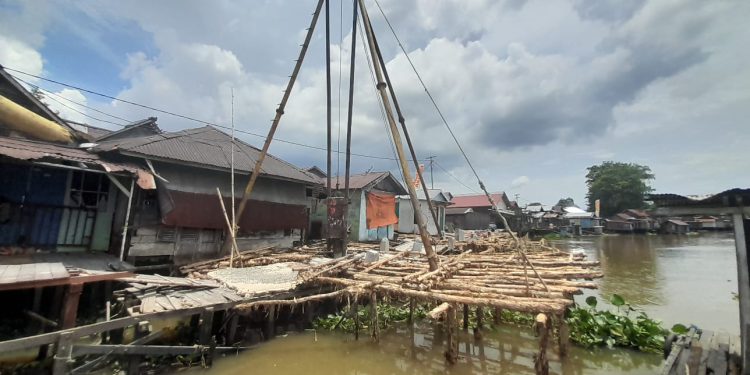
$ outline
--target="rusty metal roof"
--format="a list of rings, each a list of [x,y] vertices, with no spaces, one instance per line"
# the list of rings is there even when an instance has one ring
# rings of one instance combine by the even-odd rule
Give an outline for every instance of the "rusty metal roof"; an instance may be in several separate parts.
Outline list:
[[[174,132],[167,132],[150,136],[104,141],[94,148],[97,151],[117,151],[123,154],[127,155],[158,159],[163,161],[212,168],[231,169],[231,136],[210,126],[200,128],[190,129]],[[268,154],[263,163],[261,173],[269,176],[315,184],[320,184],[320,178],[272,155]],[[261,152],[262,151],[235,138],[235,150],[234,154],[235,170],[239,172],[251,173]]]
[[[476,195],[468,195],[454,196],[452,202],[454,208],[463,207],[490,207],[491,205],[486,195],[482,194]],[[504,198],[506,193],[502,192],[500,193],[496,193],[490,194],[497,207],[501,209],[507,209],[507,205]]]
[[[124,171],[132,173],[146,172],[139,168],[128,164],[110,162],[104,160],[98,155],[94,154],[82,149],[49,143],[18,138],[8,137],[0,137],[0,154],[14,159],[23,160],[56,161],[71,161],[97,165],[101,167],[108,172],[113,172]]]

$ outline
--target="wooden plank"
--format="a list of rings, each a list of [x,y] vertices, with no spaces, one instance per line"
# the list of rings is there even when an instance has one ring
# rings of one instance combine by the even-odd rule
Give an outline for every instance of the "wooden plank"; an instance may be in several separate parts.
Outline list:
[[[20,266],[18,265],[9,265],[5,273],[4,271],[3,277],[4,278],[0,279],[0,283],[4,283],[11,284],[16,282],[17,278],[17,276],[20,270]]]
[[[173,355],[187,355],[200,353],[208,349],[208,346],[197,345],[191,346],[173,346],[151,345],[75,345],[73,348],[73,355],[76,356],[94,354],[108,354],[110,353],[118,355],[150,355],[154,356]],[[235,347],[216,347],[215,350],[224,351],[236,351],[244,349]]]
[[[699,341],[702,350],[698,367],[697,374],[703,375],[707,373],[708,359],[714,338],[714,333],[711,331],[704,331]]]

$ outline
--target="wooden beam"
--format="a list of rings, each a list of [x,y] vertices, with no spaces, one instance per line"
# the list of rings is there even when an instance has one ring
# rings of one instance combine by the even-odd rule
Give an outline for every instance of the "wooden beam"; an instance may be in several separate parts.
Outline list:
[[[83,288],[83,283],[75,283],[69,285],[65,293],[64,303],[61,315],[62,317],[62,328],[67,329],[75,327],[76,323],[77,314],[80,298]]]
[[[738,279],[739,312],[740,318],[740,327],[742,364],[743,374],[750,374],[750,281],[748,255],[748,247],[750,247],[750,237],[748,237],[746,232],[750,227],[750,219],[745,219],[742,214],[737,213],[733,215],[736,252]]]
[[[118,355],[147,355],[151,356],[174,355],[188,355],[201,353],[210,347],[204,345],[182,346],[143,345],[75,345],[73,348],[73,356],[90,355],[98,355],[111,353]],[[215,350],[224,351],[237,351],[245,348],[236,347],[216,347]]]

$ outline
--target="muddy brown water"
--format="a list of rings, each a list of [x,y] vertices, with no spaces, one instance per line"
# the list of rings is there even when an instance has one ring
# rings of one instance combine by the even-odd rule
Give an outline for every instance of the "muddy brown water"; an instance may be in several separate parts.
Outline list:
[[[355,375],[396,374],[533,374],[533,355],[537,344],[530,329],[503,325],[498,330],[485,332],[483,340],[475,341],[471,334],[461,334],[459,364],[447,366],[443,356],[445,345],[441,330],[427,325],[419,325],[414,330],[398,327],[382,332],[379,345],[370,342],[365,335],[358,342],[349,334],[307,331],[279,337],[244,353],[217,359],[213,368],[195,372],[221,375],[255,373],[260,374],[350,374]],[[590,259],[600,259],[605,277],[598,281],[601,289],[576,298],[580,302],[588,295],[596,295],[606,299],[614,293],[624,296],[626,300],[669,326],[677,322],[697,325],[702,328],[738,334],[738,306],[731,296],[736,290],[736,270],[732,233],[707,233],[698,235],[668,236],[602,236],[556,242],[558,247],[587,253]],[[659,372],[662,356],[621,349],[588,349],[572,346],[569,355],[561,360],[550,351],[550,371],[557,374],[647,374]]]

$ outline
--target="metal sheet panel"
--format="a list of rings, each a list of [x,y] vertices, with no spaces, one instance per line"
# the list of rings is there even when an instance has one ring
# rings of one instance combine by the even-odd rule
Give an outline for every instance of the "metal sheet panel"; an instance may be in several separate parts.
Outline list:
[[[159,202],[162,209],[162,224],[166,225],[191,228],[226,229],[226,222],[217,197],[212,195],[161,189],[159,196]],[[307,228],[308,219],[306,207],[302,205],[292,205],[272,202],[249,200],[247,209],[239,221],[240,233],[248,231],[268,231]],[[225,197],[224,202],[226,207],[230,207],[230,199]]]

